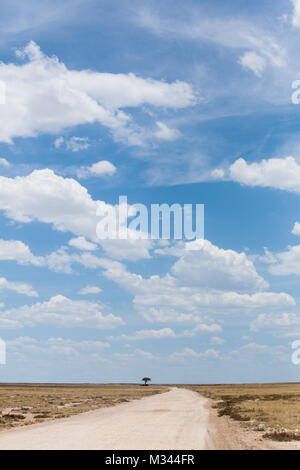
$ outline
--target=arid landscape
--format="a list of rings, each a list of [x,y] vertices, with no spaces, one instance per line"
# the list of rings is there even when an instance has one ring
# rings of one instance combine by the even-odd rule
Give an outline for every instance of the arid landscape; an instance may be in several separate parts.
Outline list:
[[[300,383],[283,383],[281,384],[258,384],[236,385],[216,385],[208,386],[202,385],[188,386],[188,388],[199,393],[213,401],[213,406],[217,411],[219,417],[226,416],[242,424],[246,428],[263,433],[263,436],[272,440],[283,441],[300,440]]]
[[[121,384],[112,385],[2,384],[0,388],[1,417],[0,424],[0,449],[48,448],[53,449],[71,448],[126,449],[195,449],[300,449],[300,383],[284,383],[279,384],[215,385],[152,385],[148,386]],[[81,440],[82,431],[86,437],[85,443]]]
[[[35,384],[0,384],[0,431],[18,426],[28,425],[54,419],[63,418],[88,411],[111,406],[123,403],[162,392],[165,388],[161,386],[145,387],[138,385],[101,385]]]

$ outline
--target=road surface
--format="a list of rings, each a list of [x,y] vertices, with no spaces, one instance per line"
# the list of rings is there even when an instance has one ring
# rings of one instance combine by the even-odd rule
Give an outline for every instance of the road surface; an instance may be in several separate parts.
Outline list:
[[[35,450],[41,449],[46,450],[97,450],[101,449],[108,450],[159,450],[163,449],[180,450],[193,450],[213,448],[207,429],[209,412],[207,406],[207,400],[196,393],[188,390],[175,388],[168,392],[156,395],[113,407],[101,409],[66,418],[9,430],[0,433],[0,449]]]

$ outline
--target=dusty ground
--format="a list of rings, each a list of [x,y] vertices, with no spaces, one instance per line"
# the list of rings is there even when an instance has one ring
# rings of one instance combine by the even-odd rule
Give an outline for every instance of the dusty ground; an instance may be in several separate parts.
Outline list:
[[[213,445],[207,432],[209,415],[208,400],[196,393],[185,389],[172,389],[171,391],[110,408],[102,409],[63,419],[26,427],[21,427],[0,433],[0,449],[79,449],[134,450],[143,449],[147,450],[172,449],[212,449]]]
[[[207,386],[203,385],[179,386],[170,390],[170,386],[155,386],[145,387],[130,385],[0,385],[0,430],[0,449],[132,449],[300,449],[300,441],[294,441],[300,438],[300,384],[253,384],[251,385],[219,385]],[[65,418],[59,420],[52,418]]]
[[[0,431],[13,427],[47,421],[54,418],[61,418],[100,408],[112,406],[158,393],[166,389],[157,386],[145,387],[137,385],[47,385],[39,384],[35,385],[11,384],[2,384],[0,387]]]
[[[232,419],[227,416],[219,417],[217,411],[211,408],[208,425],[209,434],[215,450],[300,450],[300,443],[292,441],[286,442],[280,442],[264,438],[264,432],[251,429]]]
[[[193,385],[187,387],[206,397],[211,399],[210,427],[213,431],[215,447],[221,449],[300,449],[300,384],[296,383],[287,384],[214,385]]]

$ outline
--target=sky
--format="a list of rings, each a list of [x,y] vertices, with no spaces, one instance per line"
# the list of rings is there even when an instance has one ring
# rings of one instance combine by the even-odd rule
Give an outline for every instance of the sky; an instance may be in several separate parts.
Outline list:
[[[0,98],[0,123],[0,338],[6,342],[7,362],[0,366],[0,381],[14,382],[137,382],[147,374],[156,383],[219,383],[299,381],[300,368],[291,361],[293,341],[300,340],[300,135],[300,68],[299,64],[300,0],[222,1],[132,0],[99,0],[29,1],[11,0],[0,4]],[[129,209],[138,204],[205,204],[205,241],[135,239],[100,240],[96,231],[100,209],[118,208],[119,196],[127,196]]]

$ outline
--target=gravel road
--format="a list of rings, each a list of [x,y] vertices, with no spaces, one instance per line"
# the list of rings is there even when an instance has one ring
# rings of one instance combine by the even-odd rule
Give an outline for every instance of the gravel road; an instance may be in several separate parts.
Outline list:
[[[182,450],[212,449],[213,445],[210,441],[207,428],[209,412],[207,405],[207,400],[196,393],[188,390],[175,388],[165,393],[156,395],[113,407],[101,409],[66,418],[9,430],[0,433],[0,449],[57,450],[67,449],[94,450],[102,449],[107,450],[159,450],[163,449]]]

